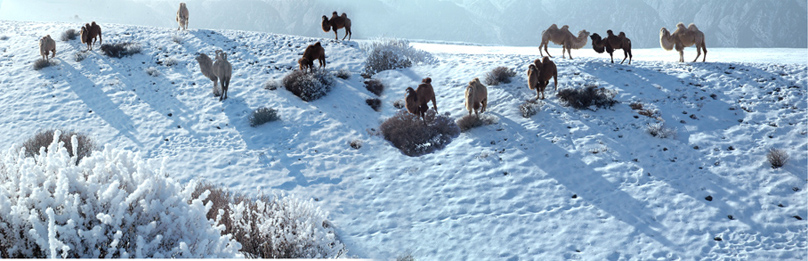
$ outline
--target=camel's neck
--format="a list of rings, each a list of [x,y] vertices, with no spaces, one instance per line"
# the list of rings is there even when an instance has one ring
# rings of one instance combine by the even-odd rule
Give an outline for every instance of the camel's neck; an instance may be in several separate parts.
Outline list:
[[[573,49],[579,49],[586,45],[587,39],[588,37],[589,36],[584,33],[580,33],[578,37],[573,37],[572,41],[571,46]]]
[[[674,42],[671,35],[670,34],[667,30],[660,32],[660,44],[662,48],[668,51],[672,50],[674,47]]]

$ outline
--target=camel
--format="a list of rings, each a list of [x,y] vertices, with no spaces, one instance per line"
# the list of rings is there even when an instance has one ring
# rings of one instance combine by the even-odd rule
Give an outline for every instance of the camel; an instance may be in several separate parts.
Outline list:
[[[557,91],[557,68],[554,62],[552,62],[546,55],[541,59],[536,59],[533,64],[530,64],[527,72],[528,78],[528,86],[531,90],[535,89],[537,91],[537,95],[536,99],[545,99],[544,91],[549,84],[551,77],[554,81],[555,90]]]
[[[182,2],[181,1],[178,11],[177,10],[176,20],[179,24],[179,28],[176,30],[184,29],[182,30],[187,30],[188,23],[189,19],[189,12],[186,6],[186,3]]]
[[[421,85],[420,83],[416,90],[409,86],[406,90],[407,94],[405,101],[406,102],[405,106],[409,112],[417,115],[423,119],[426,126],[425,114],[428,109],[428,102],[431,100],[433,104],[433,108],[437,114],[438,111],[436,104],[436,100],[434,90],[431,84],[431,78],[428,77],[423,79]]]
[[[328,32],[333,28],[335,35],[335,40],[339,40],[338,35],[337,29],[345,28],[346,32],[342,40],[344,40],[346,36],[350,42],[352,33],[351,30],[351,20],[348,18],[346,13],[342,13],[342,15],[338,16],[336,11],[334,11],[330,20],[324,15],[322,17],[322,29],[324,32]]]
[[[592,44],[594,50],[599,53],[603,53],[605,48],[606,52],[610,54],[611,59],[611,63],[614,63],[613,58],[613,52],[618,49],[622,49],[624,52],[624,58],[621,64],[628,58],[630,65],[633,57],[631,50],[631,43],[630,39],[626,38],[624,32],[620,32],[616,37],[611,30],[607,30],[607,38],[603,39],[596,33],[591,36]]]
[[[219,101],[222,101],[227,98],[227,94],[229,87],[231,77],[232,73],[232,65],[227,60],[227,53],[220,50],[216,50],[216,60],[213,65],[213,71],[215,75],[219,78],[220,84],[222,91]]]
[[[195,57],[199,64],[201,71],[203,75],[211,80],[214,84],[213,88],[213,92],[214,96],[220,96],[221,94],[218,88],[218,77],[214,74],[213,67],[213,61],[206,54],[202,53]]]
[[[313,45],[309,45],[305,50],[302,58],[298,61],[300,70],[305,70],[303,69],[308,68],[313,72],[313,60],[317,59],[321,68],[324,68],[326,66],[325,55],[325,51],[320,42],[317,42]]]
[[[465,106],[471,116],[472,110],[478,117],[480,112],[485,112],[487,108],[487,87],[482,84],[478,78],[474,78],[467,87],[465,91]]]
[[[579,49],[585,46],[590,33],[585,30],[580,30],[576,38],[569,30],[569,25],[564,25],[559,29],[556,24],[552,24],[548,29],[542,32],[542,40],[539,47],[540,55],[543,55],[542,50],[542,45],[544,48],[544,52],[546,52],[547,56],[552,57],[547,49],[549,41],[562,46],[562,58],[565,58],[564,50],[568,53],[572,60],[570,49]]]
[[[683,53],[684,47],[695,46],[697,50],[697,55],[693,62],[696,62],[703,50],[704,53],[703,62],[705,62],[707,52],[704,34],[692,23],[686,28],[683,23],[677,23],[677,28],[672,34],[664,27],[660,29],[660,44],[662,48],[668,51],[675,49],[679,52],[680,56],[679,62],[684,62]]]
[[[40,52],[42,59],[47,60],[48,60],[48,55],[50,51],[52,54],[51,58],[55,57],[56,49],[55,50],[56,45],[54,40],[49,36],[51,35],[47,35],[45,36],[39,40]]]
[[[94,20],[91,24],[86,24],[81,28],[80,32],[81,42],[88,45],[87,50],[91,50],[95,42],[97,37],[99,41],[99,45],[103,43],[101,28]]]

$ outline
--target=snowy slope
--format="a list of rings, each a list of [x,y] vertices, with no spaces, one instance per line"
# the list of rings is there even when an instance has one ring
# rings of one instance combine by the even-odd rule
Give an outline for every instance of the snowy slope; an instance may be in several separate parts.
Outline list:
[[[329,214],[353,257],[392,258],[410,253],[417,259],[437,260],[532,259],[723,259],[805,259],[808,248],[808,223],[793,216],[808,217],[808,122],[806,49],[711,49],[706,63],[677,63],[678,54],[657,48],[636,50],[633,65],[609,64],[605,54],[596,54],[589,48],[573,51],[574,60],[554,58],[559,68],[559,90],[593,84],[616,91],[619,103],[611,109],[577,110],[562,106],[552,90],[536,116],[523,119],[517,106],[536,95],[525,86],[525,66],[539,55],[535,48],[503,47],[422,43],[412,45],[434,53],[440,61],[407,69],[382,72],[374,76],[386,85],[381,113],[373,111],[363,100],[376,96],[364,89],[360,75],[366,55],[359,49],[361,41],[335,42],[325,39],[242,31],[195,29],[183,33],[170,29],[104,23],[104,43],[132,41],[142,44],[143,53],[120,59],[108,58],[96,49],[78,63],[72,57],[84,47],[76,40],[62,43],[57,36],[68,28],[79,28],[79,23],[0,22],[0,72],[2,121],[0,148],[16,146],[40,129],[57,127],[85,132],[102,144],[134,150],[156,164],[166,159],[169,174],[180,182],[200,178],[237,190],[257,193],[288,192],[318,201]],[[489,87],[489,110],[500,122],[463,133],[442,150],[419,157],[406,157],[375,133],[380,123],[396,113],[393,102],[404,98],[404,89],[432,76],[440,111],[456,119],[464,115],[462,90],[473,77],[482,77],[497,65],[515,68],[519,73],[512,83]],[[347,69],[353,73],[349,80],[338,79],[334,90],[324,98],[307,103],[285,90],[264,90],[264,82],[279,80],[293,68],[305,45],[323,42],[330,70]],[[201,75],[194,57],[201,52],[211,55],[216,48],[227,51],[234,70],[229,99],[221,103],[211,95],[211,82]],[[47,33],[57,39],[57,65],[37,71],[30,68],[38,56],[36,39]],[[263,106],[278,109],[282,120],[252,128],[246,120],[251,110]],[[772,170],[764,157],[770,148],[785,149],[792,158],[785,167]],[[646,133],[647,125],[661,123],[677,132],[674,138],[659,139]],[[633,101],[658,111],[658,119],[641,116],[627,106]],[[361,149],[352,149],[348,143],[358,139],[364,143]],[[155,78],[145,72],[150,66],[160,72]],[[694,57],[694,49],[686,49],[685,60]],[[551,54],[560,54],[560,49],[550,48]]]

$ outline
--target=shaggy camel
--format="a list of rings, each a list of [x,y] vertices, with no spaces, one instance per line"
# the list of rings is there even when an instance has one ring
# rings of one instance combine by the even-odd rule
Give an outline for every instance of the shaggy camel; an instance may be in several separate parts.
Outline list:
[[[229,86],[232,73],[232,65],[227,60],[227,53],[220,50],[216,50],[216,60],[213,65],[213,72],[219,79],[220,84],[222,91],[220,98],[220,102],[227,98]]]
[[[196,57],[199,64],[201,72],[204,76],[208,78],[214,83],[213,88],[213,93],[215,97],[220,96],[221,94],[218,88],[218,77],[214,74],[213,69],[213,60],[205,54],[203,53]]]
[[[433,88],[431,84],[431,78],[427,77],[428,78],[423,79],[421,84],[414,90],[411,86],[406,89],[407,94],[405,106],[409,112],[419,116],[424,120],[424,124],[426,125],[425,115],[428,108],[428,102],[431,100],[433,104],[433,108],[437,114],[438,110],[436,104],[436,100]]]
[[[480,82],[479,78],[475,78],[470,82],[465,91],[465,106],[471,116],[472,111],[474,111],[475,115],[479,116],[479,113],[485,112],[487,105],[487,87]]]
[[[345,28],[346,32],[342,40],[344,40],[347,36],[350,42],[352,33],[351,30],[351,20],[348,18],[346,13],[342,13],[342,15],[338,16],[336,11],[334,11],[330,20],[324,15],[322,17],[322,29],[324,32],[328,32],[333,28],[335,35],[335,40],[339,40],[338,35],[337,29]]]
[[[559,29],[556,24],[552,24],[548,29],[542,32],[542,40],[539,47],[540,55],[543,55],[542,50],[542,45],[544,48],[544,52],[546,52],[548,57],[552,57],[547,49],[550,41],[554,43],[562,46],[562,58],[565,58],[565,50],[571,59],[573,59],[571,55],[571,49],[579,49],[585,46],[590,33],[585,30],[580,30],[576,38],[569,30],[569,25],[564,25]]]
[[[533,64],[529,65],[527,73],[528,77],[528,87],[532,90],[537,90],[537,99],[545,99],[544,91],[549,84],[551,77],[554,81],[555,90],[557,90],[557,68],[554,62],[553,62],[546,56],[541,59],[536,59]]]
[[[692,23],[686,28],[683,23],[677,23],[677,28],[672,35],[665,27],[660,29],[660,44],[662,48],[668,51],[675,49],[679,52],[680,56],[679,62],[684,62],[683,53],[684,48],[695,45],[697,50],[697,55],[693,62],[696,62],[703,50],[704,53],[703,62],[705,62],[707,52],[704,34]]]
[[[181,2],[178,10],[176,16],[176,21],[178,22],[179,26],[180,27],[176,30],[184,29],[182,30],[187,30],[188,23],[189,19],[189,12],[186,6],[186,3],[182,2]]]
[[[55,57],[56,49],[55,50],[56,45],[54,40],[49,36],[51,35],[46,35],[39,40],[40,53],[42,57],[42,59],[48,60],[48,56],[49,52],[53,52],[51,58]]]
[[[631,43],[630,39],[626,38],[624,32],[620,32],[618,36],[615,36],[611,30],[607,30],[608,35],[606,39],[603,39],[596,33],[591,36],[593,49],[599,53],[603,53],[604,49],[610,55],[611,59],[611,63],[614,63],[613,58],[613,52],[618,49],[622,49],[624,52],[624,58],[621,64],[628,58],[630,65],[633,57],[631,50]]]
[[[91,24],[86,24],[81,28],[80,32],[81,42],[87,45],[87,50],[92,50],[92,45],[96,44],[95,43],[97,37],[100,45],[103,43],[101,28],[94,20]]]
[[[317,42],[313,45],[309,45],[305,50],[302,58],[298,60],[300,70],[305,70],[303,69],[308,68],[313,72],[313,60],[317,59],[321,68],[324,68],[326,65],[324,48],[322,47],[320,42]]]

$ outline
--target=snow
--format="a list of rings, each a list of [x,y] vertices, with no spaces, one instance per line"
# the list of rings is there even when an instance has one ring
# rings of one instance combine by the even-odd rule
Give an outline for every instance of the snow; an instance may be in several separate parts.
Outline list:
[[[808,139],[807,102],[808,49],[767,49],[709,48],[706,63],[678,63],[678,53],[657,48],[635,49],[632,65],[609,64],[607,55],[585,48],[572,51],[573,60],[559,58],[560,48],[549,49],[559,69],[559,90],[592,84],[615,91],[619,103],[610,109],[577,110],[562,106],[551,87],[537,115],[523,119],[517,107],[535,95],[526,85],[525,66],[539,57],[535,47],[482,46],[460,43],[413,41],[413,46],[433,53],[438,61],[373,75],[385,84],[381,113],[369,108],[364,99],[377,97],[364,88],[360,74],[364,65],[363,40],[336,42],[325,32],[318,38],[233,30],[192,29],[185,33],[166,28],[101,23],[105,43],[139,42],[144,52],[120,59],[105,57],[97,47],[78,63],[72,57],[86,47],[78,41],[57,41],[57,65],[35,71],[31,65],[39,57],[36,40],[47,33],[56,39],[65,29],[80,27],[79,23],[26,22],[1,21],[0,60],[0,105],[3,109],[0,148],[15,148],[41,128],[66,128],[85,133],[103,145],[140,154],[144,164],[162,166],[160,171],[136,171],[166,175],[183,184],[199,178],[253,195],[281,192],[316,201],[328,216],[353,258],[393,258],[411,253],[414,258],[439,260],[546,259],[782,259],[803,260],[808,258],[808,223],[793,216],[808,217]],[[379,124],[399,111],[391,105],[404,97],[404,89],[431,76],[440,112],[456,119],[465,115],[463,92],[467,83],[500,65],[519,71],[512,83],[489,87],[488,113],[497,117],[499,123],[463,132],[443,149],[420,157],[406,157],[377,134]],[[350,69],[351,79],[337,79],[332,92],[320,99],[307,103],[285,90],[264,90],[265,82],[278,81],[293,69],[305,46],[320,40],[326,51],[329,70]],[[198,52],[212,55],[216,49],[225,49],[234,68],[228,100],[221,102],[211,94],[212,83],[202,75],[194,58]],[[281,120],[250,128],[248,115],[261,106],[277,109]],[[784,149],[792,158],[783,168],[772,169],[765,158],[770,147]],[[677,133],[674,137],[661,139],[647,134],[648,125],[663,124]],[[656,112],[657,118],[645,117],[628,107],[635,101]],[[136,163],[122,156],[124,163],[109,167],[120,172],[135,172]],[[687,48],[684,59],[693,60],[696,50]],[[32,234],[47,235],[46,222]],[[356,139],[363,142],[358,151],[348,144]],[[108,191],[104,197],[123,197],[118,191]],[[160,71],[156,77],[145,72],[150,66]],[[121,222],[109,217],[97,217],[104,222]],[[166,59],[173,59],[177,65],[165,66]],[[118,159],[123,152],[106,156]],[[171,40],[179,34],[182,43]]]

